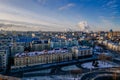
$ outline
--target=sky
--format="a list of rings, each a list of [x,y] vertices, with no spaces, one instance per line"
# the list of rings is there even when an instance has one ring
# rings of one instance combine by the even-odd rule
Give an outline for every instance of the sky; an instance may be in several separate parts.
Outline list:
[[[75,30],[89,30],[96,31],[105,30],[107,31],[111,29],[116,30],[120,30],[120,0],[0,0],[0,20],[7,20],[24,22],[28,22],[30,23],[44,25],[44,27],[38,26],[43,30],[51,30],[60,31],[69,30],[69,29],[74,31]]]

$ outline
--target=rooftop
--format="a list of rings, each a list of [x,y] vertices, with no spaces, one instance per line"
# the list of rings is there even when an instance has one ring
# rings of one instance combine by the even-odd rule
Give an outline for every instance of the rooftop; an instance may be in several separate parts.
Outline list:
[[[20,53],[18,53],[14,56],[16,57],[20,57],[31,56],[35,56],[44,54],[48,54],[61,53],[68,53],[68,50],[66,50],[58,49],[60,50],[56,49],[58,50],[54,49],[56,50],[52,50],[46,51],[48,50],[40,51],[39,53],[39,51],[24,53],[26,52]]]

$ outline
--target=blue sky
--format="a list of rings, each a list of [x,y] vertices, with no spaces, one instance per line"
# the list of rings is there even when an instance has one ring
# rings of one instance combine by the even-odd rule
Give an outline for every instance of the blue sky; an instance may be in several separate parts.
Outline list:
[[[120,0],[0,0],[0,19],[16,21],[28,22],[36,24],[40,24],[48,26],[43,29],[44,30],[62,30],[69,29],[69,28],[73,30],[81,30],[86,29],[85,26],[86,28],[94,31],[103,30],[109,30],[111,29],[116,30],[120,30]]]

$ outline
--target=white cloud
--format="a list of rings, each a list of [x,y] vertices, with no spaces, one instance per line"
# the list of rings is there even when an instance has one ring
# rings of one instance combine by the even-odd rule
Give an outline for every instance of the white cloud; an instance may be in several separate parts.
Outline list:
[[[119,7],[118,9],[119,5],[117,4],[117,0],[108,0],[110,1],[106,1],[104,5],[102,7],[105,11],[109,11],[109,15],[111,16],[115,16],[115,15],[119,14]]]
[[[87,22],[88,21],[82,21],[78,23],[78,28],[79,26],[80,31],[87,31],[91,28],[90,27]]]
[[[34,13],[25,9],[21,9],[21,8],[8,5],[2,4],[0,2],[0,17],[1,15],[0,19],[6,20],[17,21],[26,22],[36,24],[44,25],[45,26],[40,26],[39,25],[40,29],[45,30],[64,30],[64,27],[68,27],[68,24],[66,22],[62,22],[55,18],[48,16],[46,16],[39,14]]]
[[[106,3],[106,7],[113,9],[115,9],[119,6],[116,4],[116,0],[111,0]]]
[[[76,5],[74,3],[70,3],[61,7],[59,7],[59,10],[65,10],[71,7],[74,7]]]

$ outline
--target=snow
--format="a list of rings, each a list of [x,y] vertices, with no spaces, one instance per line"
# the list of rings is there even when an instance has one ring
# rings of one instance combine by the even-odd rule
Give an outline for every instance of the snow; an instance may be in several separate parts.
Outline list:
[[[72,66],[68,66],[62,67],[62,70],[65,71],[75,70],[79,70],[81,68],[79,68],[75,65],[70,65]]]
[[[98,61],[99,65],[98,63],[98,67],[96,67],[92,66],[92,62],[84,63],[81,65],[83,68],[91,69],[92,68],[105,68],[109,67],[113,67],[117,66],[113,63],[108,62]]]
[[[120,61],[120,57],[118,58],[113,58],[115,59],[119,61]]]
[[[79,80],[79,77],[74,77],[71,75],[54,75],[50,76],[42,76],[36,77],[26,78],[21,79],[23,80]]]
[[[107,53],[95,52],[95,54],[101,54],[110,55],[110,53]]]
[[[47,54],[60,53],[68,53],[68,50],[63,50],[59,49],[61,50],[53,50],[45,51],[45,50],[40,52],[38,51],[25,53],[18,53],[14,56],[16,57],[20,57],[29,56],[34,56],[43,54]]]

